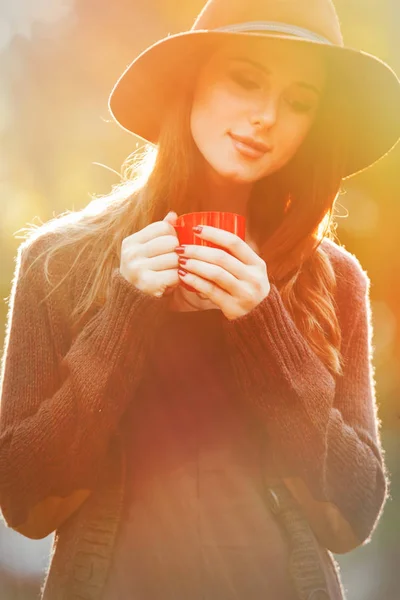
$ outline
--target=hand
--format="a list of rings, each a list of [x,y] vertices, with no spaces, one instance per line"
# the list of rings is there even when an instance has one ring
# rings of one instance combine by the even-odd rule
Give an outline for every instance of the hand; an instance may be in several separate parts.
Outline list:
[[[268,296],[270,289],[266,263],[249,245],[235,234],[210,226],[202,226],[202,231],[198,234],[200,238],[213,243],[223,248],[194,245],[184,245],[185,252],[180,255],[178,274],[181,280],[191,286],[222,310],[227,319],[232,320],[248,313],[264,299]],[[182,258],[187,260],[182,265]]]
[[[179,286],[174,289],[170,299],[169,309],[175,311],[186,311],[214,309],[219,309],[219,307],[213,304],[207,297],[202,294],[188,290],[180,284]]]
[[[123,276],[137,288],[145,293],[158,297],[170,292],[179,285],[178,268],[178,258],[174,250],[180,243],[173,225],[177,218],[177,213],[169,212],[163,221],[153,222],[139,231],[123,239],[121,249],[120,271]]]

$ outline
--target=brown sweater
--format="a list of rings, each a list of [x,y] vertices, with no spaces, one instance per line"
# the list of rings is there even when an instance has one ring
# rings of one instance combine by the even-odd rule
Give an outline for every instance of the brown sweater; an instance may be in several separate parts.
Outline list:
[[[283,528],[279,527],[264,500],[269,466],[265,430],[243,401],[233,377],[222,327],[223,313],[217,309],[185,312],[171,312],[159,328],[155,342],[156,350],[148,357],[138,397],[124,416],[122,430],[127,461],[126,498],[104,596],[105,600],[125,600],[132,597],[142,600],[211,599],[215,600],[252,599],[298,600],[290,581],[288,550]]]
[[[112,549],[119,512],[107,512],[107,507],[119,505],[121,497],[118,440],[119,423],[137,393],[148,353],[154,351],[153,336],[166,314],[166,299],[147,296],[135,288],[114,269],[110,294],[77,331],[72,329],[69,317],[74,302],[90,279],[90,261],[82,265],[42,306],[38,303],[49,289],[40,260],[36,262],[27,277],[22,276],[39,251],[58,234],[47,234],[19,249],[11,294],[2,367],[0,429],[0,506],[7,524],[28,537],[41,538],[56,530],[55,549],[44,598],[98,598],[92,591],[81,595],[81,586],[101,590],[109,563],[100,552],[103,567],[95,571],[92,563],[93,539],[86,533],[95,508],[109,521],[104,533]],[[229,351],[229,358],[245,403],[255,410],[267,434],[269,458],[277,478],[283,480],[308,520],[321,546],[335,552],[347,552],[371,538],[386,498],[386,476],[379,434],[372,360],[372,329],[369,296],[370,280],[355,257],[327,239],[323,242],[337,277],[336,303],[343,336],[342,351],[346,361],[344,376],[333,378],[302,336],[282,302],[278,289],[272,284],[270,294],[248,314],[230,322],[223,317],[223,329]],[[77,255],[72,247],[57,257],[49,273],[56,279],[66,272]],[[74,593],[62,594],[69,584]]]

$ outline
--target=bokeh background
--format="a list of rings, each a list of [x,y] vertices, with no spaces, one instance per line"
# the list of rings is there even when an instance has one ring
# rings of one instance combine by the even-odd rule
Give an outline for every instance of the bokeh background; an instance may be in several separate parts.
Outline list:
[[[107,193],[118,180],[122,162],[138,145],[138,139],[122,131],[111,120],[107,107],[108,94],[118,76],[138,52],[166,34],[189,28],[203,4],[201,0],[43,0],[0,0],[0,318],[3,341],[7,304],[17,247],[22,241],[14,234],[28,223],[39,223],[67,210],[78,210],[90,201],[90,195]],[[400,578],[398,563],[400,552],[400,407],[399,403],[400,381],[400,148],[399,144],[394,151],[369,170],[345,182],[337,209],[339,239],[347,249],[357,255],[372,281],[371,293],[373,316],[377,395],[382,426],[382,439],[391,479],[391,496],[371,542],[347,555],[338,556],[349,600],[395,600],[399,598]],[[335,0],[347,44],[378,55],[400,73],[400,4],[398,0]],[[48,559],[52,536],[40,541],[28,540],[0,523],[0,600],[30,600],[38,597]]]

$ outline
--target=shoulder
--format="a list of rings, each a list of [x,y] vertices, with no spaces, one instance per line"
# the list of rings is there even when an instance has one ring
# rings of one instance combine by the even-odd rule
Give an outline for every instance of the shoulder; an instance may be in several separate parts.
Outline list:
[[[337,292],[339,296],[345,296],[348,298],[359,299],[361,302],[369,292],[371,283],[369,275],[357,256],[349,251],[343,246],[328,238],[325,238],[321,243],[321,248],[323,248],[328,256],[336,277],[337,287]]]
[[[46,263],[46,258],[49,257],[47,268],[49,272],[55,277],[68,272],[73,265],[78,266],[83,265],[86,260],[89,262],[88,256],[89,252],[82,252],[88,244],[87,238],[79,238],[76,234],[72,227],[65,228],[61,225],[56,225],[51,228],[41,227],[36,231],[31,232],[27,238],[22,242],[18,248],[17,261],[20,261],[23,273],[29,268],[35,266],[34,271],[38,274],[43,271]]]
[[[19,276],[25,276],[32,282],[44,284],[47,277],[44,276],[46,272],[50,277],[58,279],[60,275],[67,273],[73,261],[73,253],[72,249],[66,242],[66,235],[61,231],[39,231],[32,234],[19,245],[17,252],[16,263],[17,271]]]
[[[80,242],[71,242],[71,236],[61,229],[49,231],[45,230],[36,232],[21,243],[17,253],[14,281],[25,294],[34,294],[38,302],[43,302],[54,310],[61,310],[68,315],[80,293],[87,272],[80,274],[84,269]]]
[[[61,239],[61,232],[38,231],[29,234],[29,235],[19,246],[17,252],[17,257],[23,263],[24,267],[28,267],[36,258],[38,258],[51,249],[53,245]]]
[[[372,317],[370,295],[370,288],[371,282],[367,272],[357,257],[343,246],[338,244],[329,238],[325,238],[321,245],[328,256],[336,277],[336,289],[334,294],[337,314],[341,329],[344,335],[349,335],[354,328],[354,324],[361,318],[365,327],[372,331]]]

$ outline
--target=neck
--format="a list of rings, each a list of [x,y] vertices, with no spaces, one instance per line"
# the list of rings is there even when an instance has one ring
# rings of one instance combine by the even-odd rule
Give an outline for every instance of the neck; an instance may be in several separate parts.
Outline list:
[[[227,211],[246,216],[248,203],[252,187],[252,183],[238,183],[219,176],[215,171],[207,173],[200,186],[196,186],[197,205],[201,211]]]

